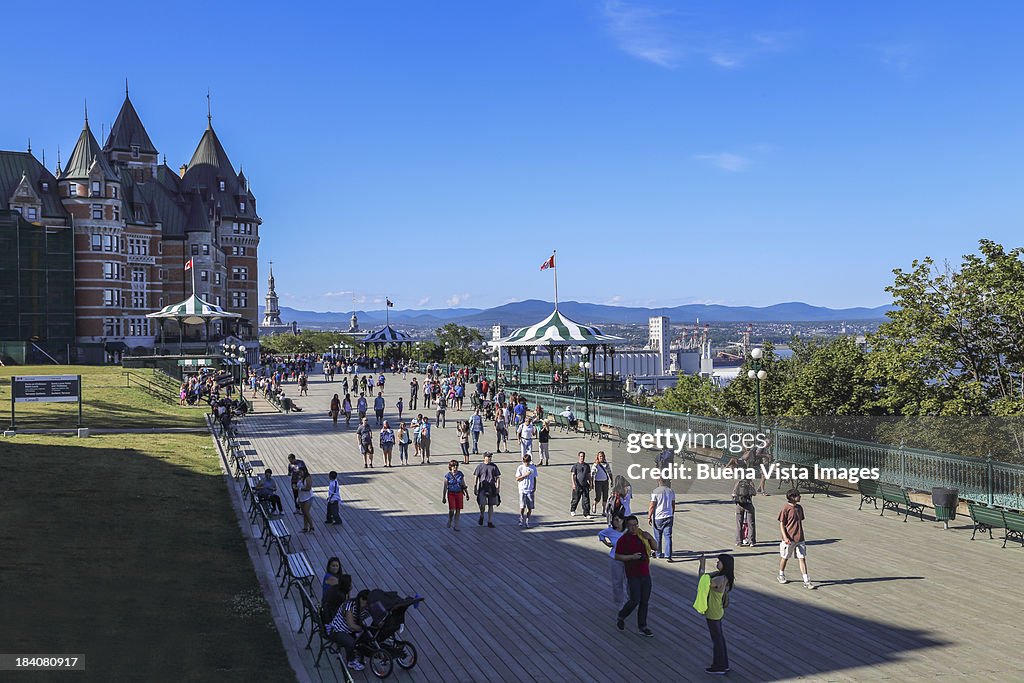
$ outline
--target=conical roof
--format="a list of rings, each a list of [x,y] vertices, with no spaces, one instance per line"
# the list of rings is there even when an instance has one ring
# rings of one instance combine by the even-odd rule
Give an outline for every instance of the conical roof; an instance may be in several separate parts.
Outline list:
[[[72,179],[77,180],[89,178],[93,163],[98,163],[106,179],[118,181],[118,177],[107,161],[96,139],[89,128],[88,119],[86,119],[81,133],[77,141],[71,156],[61,175],[61,179]]]
[[[206,301],[194,294],[187,299],[181,302],[167,306],[154,313],[147,314],[146,318],[156,318],[175,319],[186,324],[200,324],[206,321],[225,318],[241,318],[240,314],[227,311],[221,307]]]
[[[198,232],[200,231],[209,232],[211,228],[207,209],[198,190],[189,193],[188,202],[188,210],[185,225],[185,232]]]
[[[228,156],[211,125],[208,125],[188,165],[186,177],[195,170],[214,170],[223,178],[237,179],[237,175],[234,171]]]
[[[529,326],[518,328],[507,337],[493,343],[498,346],[538,346],[542,345],[565,346],[586,344],[611,345],[625,343],[627,340],[620,336],[604,334],[598,327],[581,325],[563,315],[556,309],[550,315],[540,322]]]
[[[141,153],[150,154],[158,154],[130,99],[126,93],[125,99],[104,146],[104,151],[116,151],[131,152],[133,146],[138,146]]]

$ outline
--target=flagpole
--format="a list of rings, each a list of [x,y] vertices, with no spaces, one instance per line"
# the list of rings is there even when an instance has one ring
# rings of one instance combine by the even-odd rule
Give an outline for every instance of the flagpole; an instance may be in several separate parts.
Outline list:
[[[553,260],[553,264],[552,268],[554,276],[554,307],[557,312],[558,305],[557,275],[557,260],[555,257],[557,253],[557,250],[553,250],[552,258]]]
[[[389,326],[389,317],[390,301],[386,296],[386,325]]]
[[[196,294],[196,288],[195,275],[196,267],[195,269],[194,259],[189,259],[192,266],[190,269],[191,273],[191,277],[193,289],[193,296],[197,295]]]

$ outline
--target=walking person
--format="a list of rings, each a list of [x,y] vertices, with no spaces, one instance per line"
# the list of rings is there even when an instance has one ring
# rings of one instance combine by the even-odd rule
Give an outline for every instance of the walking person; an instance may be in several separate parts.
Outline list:
[[[605,452],[599,451],[595,457],[595,462],[592,468],[592,474],[591,478],[594,492],[594,500],[593,509],[595,514],[598,514],[607,507],[608,502],[610,485],[612,480],[612,473],[610,465],[607,462]]]
[[[518,484],[520,513],[519,526],[528,529],[531,515],[535,507],[535,498],[537,487],[537,467],[531,463],[532,456],[527,454],[522,457],[522,464],[518,466],[515,475]]]
[[[385,420],[379,435],[380,445],[382,451],[384,463],[384,467],[392,468],[392,453],[395,443],[395,435],[392,429],[390,429],[388,422]]]
[[[468,489],[465,483],[464,475],[459,469],[459,462],[453,459],[449,463],[449,471],[445,476],[442,503],[447,502],[449,507],[447,527],[459,532],[459,522],[461,512]]]
[[[530,455],[532,460],[533,439],[536,431],[532,423],[532,418],[528,418],[525,422],[520,424],[517,428],[517,435],[519,440],[522,455]]]
[[[326,524],[334,524],[341,525],[342,521],[339,514],[339,506],[341,501],[339,484],[337,480],[337,472],[333,470],[329,472],[329,482],[328,491]]]
[[[416,377],[413,377],[409,384],[410,388],[409,401],[409,407],[410,411],[415,411],[417,408],[417,403],[419,387]]]
[[[345,421],[346,428],[350,428],[350,421],[352,414],[352,404],[350,394],[346,393],[344,399],[342,403],[342,411],[345,417]]]
[[[502,411],[496,409],[495,414],[496,448],[496,452],[501,453],[501,446],[504,442],[506,451],[504,452],[509,452],[508,445],[508,423]]]
[[[290,478],[293,495],[293,499],[295,507],[295,514],[301,514],[301,507],[299,503],[299,491],[300,469],[305,467],[304,461],[296,458],[294,453],[288,455],[288,471]]]
[[[384,421],[385,404],[385,400],[382,395],[382,392],[378,392],[378,394],[374,401],[374,408],[377,426],[382,426]]]
[[[420,441],[421,463],[430,464],[431,427],[428,417],[424,417],[420,426]]]
[[[340,411],[341,411],[341,403],[338,394],[334,394],[330,404],[329,413],[332,419],[334,428],[336,428]]]
[[[652,552],[658,549],[657,541],[646,532],[639,529],[638,517],[631,515],[625,519],[625,532],[616,543],[614,552],[616,560],[624,563],[627,582],[628,599],[617,614],[616,626],[619,631],[625,630],[625,619],[636,609],[639,634],[650,638],[654,634],[647,626],[648,605],[652,589],[649,565]]]
[[[549,453],[550,431],[548,423],[543,420],[539,420],[538,425],[537,434],[540,452],[539,464],[545,466],[549,465]]]
[[[478,407],[470,418],[470,430],[472,438],[472,454],[479,454],[478,445],[479,439],[484,430],[484,420]]]
[[[360,451],[364,458],[364,468],[368,468],[372,467],[373,455],[373,432],[371,427],[368,422],[367,418],[363,417],[356,432]]]
[[[478,520],[478,525],[483,525],[485,506],[487,509],[487,528],[494,528],[493,519],[494,506],[500,504],[500,471],[497,465],[492,462],[492,456],[491,452],[484,452],[483,461],[476,469],[474,473],[474,492],[479,506],[480,514]]]
[[[586,519],[590,519],[590,503],[591,469],[590,465],[586,463],[586,455],[584,451],[579,451],[577,463],[572,465],[570,473],[572,487],[571,492],[570,515],[575,517],[578,506],[582,500],[583,514]]]
[[[408,461],[409,455],[408,450],[411,442],[410,433],[406,423],[401,422],[397,440],[400,453],[400,465],[408,465]]]
[[[469,443],[470,425],[468,420],[460,420],[457,424],[457,431],[459,435],[459,441],[464,460],[462,464],[469,464],[470,462]]]
[[[311,509],[313,496],[312,489],[312,478],[306,466],[302,465],[300,468],[300,480],[297,499],[301,507],[301,513],[303,517],[303,533],[312,533],[314,529],[313,521],[310,513]]]
[[[662,478],[659,482],[659,486],[652,491],[651,500],[648,511],[648,520],[654,531],[659,549],[658,557],[673,562],[672,553],[672,536],[674,517],[674,510],[676,505],[675,494],[670,481]]]
[[[368,403],[364,393],[360,393],[356,406],[357,410],[357,414],[360,421],[363,421],[366,417]]]
[[[624,508],[624,516],[628,516],[632,514],[631,508],[632,488],[628,480],[623,475],[616,475],[614,480],[612,491],[613,496],[618,496]]]
[[[716,571],[710,573],[709,590],[707,596],[707,608],[704,613],[713,645],[713,663],[705,669],[706,673],[714,675],[723,675],[730,670],[726,642],[722,623],[729,600],[729,594],[734,584],[734,558],[726,553],[717,556]],[[701,553],[697,576],[703,577],[705,573],[705,554]]]
[[[396,409],[398,413],[398,419],[401,424],[404,409],[403,398],[399,397],[396,403]]]
[[[446,428],[446,412],[447,402],[445,397],[443,394],[438,397],[436,404],[436,418],[435,422],[442,428]]]
[[[762,475],[761,480],[756,490],[762,495],[767,496],[771,495],[766,490],[766,484],[768,477],[768,468],[773,460],[771,453],[771,438],[769,435],[764,446],[757,448],[755,452],[754,466],[760,468]]]
[[[756,488],[751,480],[744,478],[737,482],[732,493],[733,500],[736,505],[736,546],[756,546],[755,511],[752,498],[756,495]]]
[[[612,516],[608,526],[598,534],[598,539],[610,549],[609,556],[613,603],[617,607],[623,605],[626,599],[627,591],[627,584],[624,563],[617,561],[615,555],[615,545],[624,532],[624,518],[617,516]]]
[[[803,508],[799,503],[801,496],[798,490],[794,488],[786,492],[787,503],[780,512],[778,517],[781,535],[780,552],[781,558],[778,578],[779,584],[787,584],[788,580],[785,575],[785,568],[788,560],[795,554],[798,560],[802,576],[804,587],[812,590],[817,587],[809,578],[806,562],[806,549],[803,522],[805,518]]]

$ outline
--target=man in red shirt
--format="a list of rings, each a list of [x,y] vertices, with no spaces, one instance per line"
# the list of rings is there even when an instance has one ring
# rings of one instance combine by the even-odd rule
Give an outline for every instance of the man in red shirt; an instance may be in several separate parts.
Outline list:
[[[621,632],[625,627],[625,619],[637,608],[637,620],[639,633],[650,638],[654,633],[647,627],[647,614],[652,585],[649,568],[649,561],[652,553],[658,550],[657,542],[651,535],[639,529],[638,517],[631,515],[625,518],[626,531],[616,544],[614,559],[624,562],[628,588],[628,599],[618,614],[616,625]]]

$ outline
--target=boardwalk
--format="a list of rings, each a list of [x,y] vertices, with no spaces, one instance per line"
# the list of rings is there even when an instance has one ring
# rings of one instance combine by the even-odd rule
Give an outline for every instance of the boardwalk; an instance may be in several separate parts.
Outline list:
[[[262,413],[246,418],[242,431],[262,461],[280,475],[290,451],[304,459],[314,474],[316,534],[300,534],[301,518],[287,513],[293,548],[305,551],[319,572],[330,555],[339,555],[356,588],[380,587],[428,597],[421,609],[409,611],[407,638],[419,648],[420,662],[411,673],[396,669],[394,678],[405,681],[674,681],[705,679],[711,646],[704,620],[692,609],[697,565],[693,551],[732,552],[734,519],[728,483],[700,482],[683,494],[675,528],[676,563],[652,562],[654,588],[649,624],[656,637],[640,638],[631,619],[624,634],[615,629],[604,547],[595,538],[604,523],[568,516],[569,468],[577,450],[606,450],[614,465],[625,458],[607,443],[554,433],[551,467],[541,468],[537,493],[539,527],[521,531],[516,524],[513,475],[518,453],[497,455],[506,494],[495,529],[479,527],[471,509],[459,534],[446,529],[440,484],[449,459],[459,452],[453,418],[469,415],[449,410],[448,429],[434,429],[432,465],[385,468],[363,469],[353,430],[334,429],[326,413],[329,399],[341,384],[323,384],[317,374],[310,381],[310,397],[296,399],[305,412],[289,415]],[[734,681],[905,679],[945,676],[981,680],[1020,680],[1024,675],[1024,658],[1015,626],[1024,610],[1024,592],[1019,590],[1024,550],[988,540],[971,542],[969,523],[960,517],[947,532],[939,523],[859,511],[853,494],[804,500],[810,571],[820,590],[803,590],[794,560],[788,586],[776,583],[778,527],[774,520],[784,496],[757,498],[759,547],[736,550],[737,583],[725,624]],[[281,592],[271,585],[268,596],[289,623],[284,635],[311,680],[344,680],[336,660],[314,670],[304,635],[294,636],[299,616],[291,596],[281,604]],[[323,526],[328,470],[341,472],[344,527]],[[386,395],[390,422],[395,426],[394,400],[408,391],[400,376],[389,376]],[[633,511],[647,508],[642,496],[636,497]],[[480,444],[493,447],[493,429]],[[278,476],[279,489],[288,491],[287,479]]]

